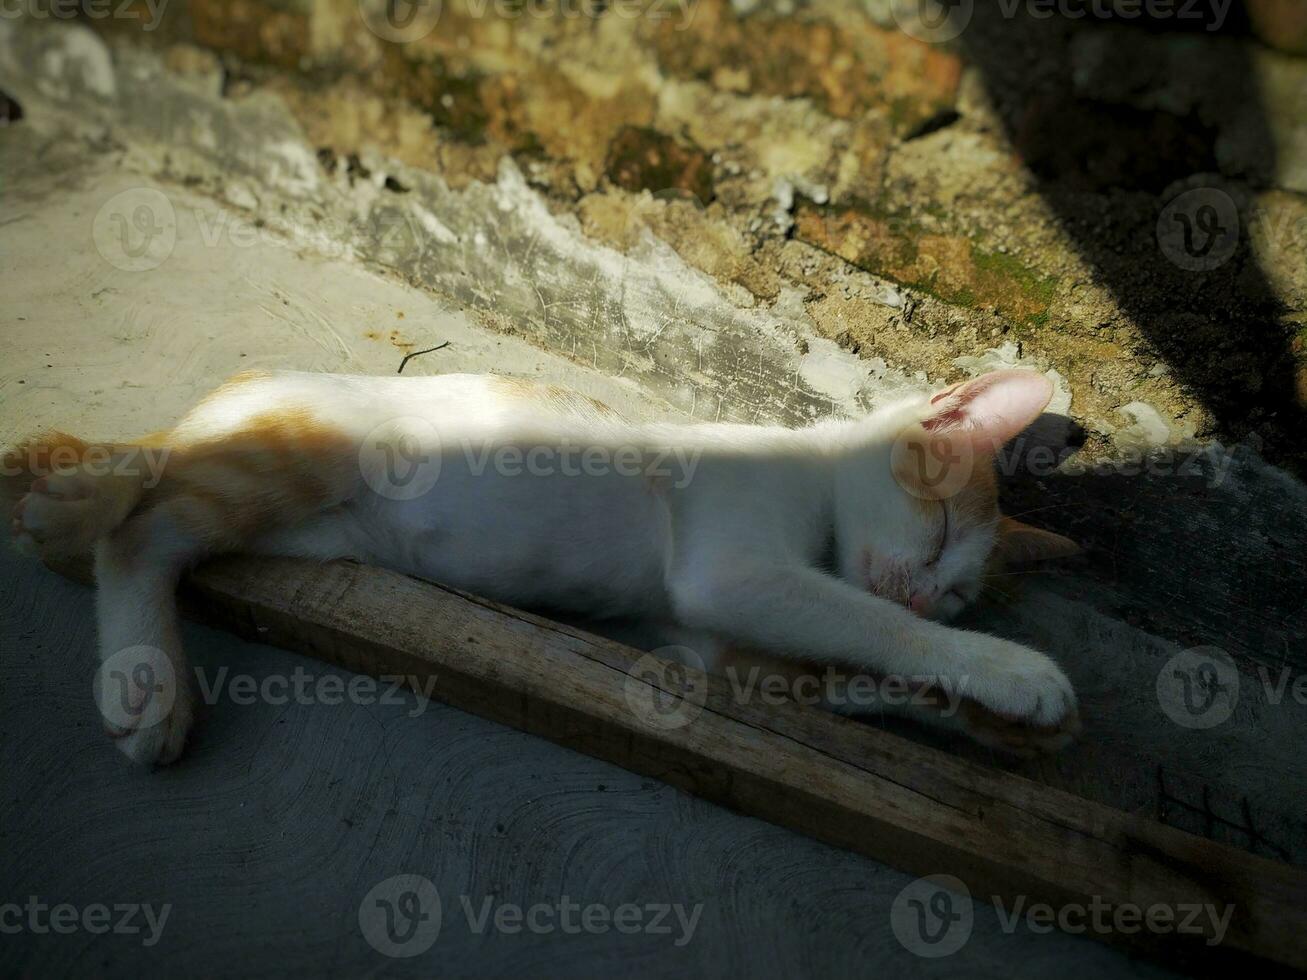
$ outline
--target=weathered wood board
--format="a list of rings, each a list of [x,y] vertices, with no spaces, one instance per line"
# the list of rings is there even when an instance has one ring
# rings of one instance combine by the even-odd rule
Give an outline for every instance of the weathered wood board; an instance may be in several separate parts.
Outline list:
[[[240,633],[366,673],[434,679],[433,695],[444,702],[660,779],[711,800],[919,874],[946,873],[959,877],[976,895],[1064,904],[1234,906],[1227,934],[1220,946],[1206,946],[1202,936],[1112,932],[1099,937],[1164,956],[1170,964],[1207,972],[1240,960],[1298,970],[1307,969],[1307,873],[1032,782],[813,708],[738,703],[725,680],[688,670],[669,675],[639,667],[645,655],[619,644],[508,607],[381,569],[345,563],[320,564],[289,559],[228,558],[203,565],[189,576],[182,593],[188,610]],[[680,688],[668,676],[688,678]]]

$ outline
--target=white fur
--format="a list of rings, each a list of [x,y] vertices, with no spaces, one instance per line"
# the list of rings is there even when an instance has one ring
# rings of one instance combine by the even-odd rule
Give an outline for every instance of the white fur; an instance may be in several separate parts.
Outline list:
[[[935,540],[890,472],[889,449],[901,427],[930,410],[918,398],[859,421],[831,421],[803,430],[756,426],[643,424],[543,411],[535,403],[504,394],[485,376],[446,376],[410,380],[293,375],[246,394],[256,408],[310,397],[328,419],[359,434],[398,416],[426,418],[438,438],[421,449],[440,458],[439,478],[427,493],[411,501],[388,500],[366,490],[315,531],[323,555],[341,553],[520,605],[587,615],[663,620],[768,650],[885,673],[943,675],[996,711],[1043,724],[1058,723],[1076,704],[1070,683],[1045,655],[994,637],[948,628],[871,593],[858,569],[866,549],[912,568],[912,590],[940,596],[960,584],[971,598],[993,539],[991,527],[949,547],[936,568],[925,567]],[[499,446],[559,448],[567,444],[594,449],[607,460],[632,446],[651,462],[664,453],[685,463],[669,480],[619,475],[506,474],[483,462]],[[834,531],[840,577],[814,568]],[[313,542],[300,541],[296,552],[314,551]]]
[[[759,426],[634,423],[577,405],[523,397],[493,377],[458,375],[421,378],[348,377],[287,373],[245,383],[203,404],[176,429],[185,440],[237,431],[247,419],[285,406],[303,409],[347,435],[361,449],[357,491],[337,507],[249,543],[249,550],[326,558],[346,556],[449,584],[511,604],[600,619],[611,616],[688,630],[712,639],[875,673],[936,676],[995,711],[1041,725],[1056,725],[1075,710],[1075,696],[1065,674],[1044,654],[992,636],[959,630],[913,614],[902,602],[871,593],[870,575],[886,564],[903,576],[903,596],[916,595],[943,617],[975,597],[983,564],[995,540],[992,526],[974,529],[932,561],[942,527],[926,520],[891,474],[890,449],[896,434],[937,409],[916,398],[858,421],[829,421],[801,430]],[[140,643],[163,649],[179,673],[185,673],[171,592],[182,568],[202,555],[204,546],[184,538],[163,507],[149,511],[152,554],[125,560],[109,539],[101,543],[97,565],[103,655]],[[969,436],[1001,441],[1031,420],[1047,400],[1033,374],[986,390],[963,422]],[[440,460],[435,483],[413,499],[374,490],[401,431],[407,459]],[[119,740],[128,754],[145,762],[174,756],[194,707],[184,683],[175,716],[155,734],[131,733]],[[527,471],[511,472],[497,452],[548,449],[554,472]],[[576,460],[635,461],[622,473],[614,465],[565,468],[562,449],[577,447]],[[651,472],[665,454],[666,471]],[[712,666],[712,641],[702,653]]]

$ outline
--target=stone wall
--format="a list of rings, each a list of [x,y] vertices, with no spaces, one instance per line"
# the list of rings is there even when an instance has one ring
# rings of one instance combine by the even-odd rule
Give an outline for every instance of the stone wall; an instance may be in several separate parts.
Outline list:
[[[980,3],[957,34],[932,43],[903,28],[899,1],[776,3],[715,0],[428,0],[415,6],[366,0],[173,0],[157,8],[136,1],[109,18],[81,18],[150,81],[118,77],[124,121],[208,161],[189,169],[173,154],[174,177],[198,183],[254,219],[312,229],[315,213],[336,219],[316,234],[344,238],[359,256],[456,298],[496,324],[565,348],[591,342],[611,369],[644,371],[684,410],[699,411],[704,395],[784,418],[865,406],[886,376],[941,383],[978,364],[1025,360],[1059,375],[1065,407],[1087,427],[1091,454],[1123,440],[1264,439],[1272,459],[1302,461],[1301,407],[1307,380],[1307,62],[1263,47],[1230,23],[1164,24],[1152,31],[1129,19],[1007,18]],[[1179,234],[1200,219],[1229,238],[1193,260]],[[702,372],[688,374],[676,356],[688,344],[709,350]],[[631,302],[627,275],[654,291]],[[509,252],[520,277],[497,277]]]

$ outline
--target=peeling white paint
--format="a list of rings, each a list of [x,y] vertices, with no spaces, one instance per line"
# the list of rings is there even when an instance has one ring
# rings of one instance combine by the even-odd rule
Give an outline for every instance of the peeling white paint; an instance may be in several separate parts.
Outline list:
[[[1133,401],[1118,408],[1117,412],[1131,418],[1131,423],[1115,432],[1115,440],[1119,445],[1135,448],[1153,448],[1167,445],[1171,440],[1171,427],[1154,408],[1140,401]]]
[[[414,200],[411,205],[414,214],[422,228],[434,239],[443,244],[457,244],[459,240],[457,236],[432,213]]]
[[[849,354],[832,341],[822,338],[808,339],[809,352],[801,358],[799,369],[800,378],[812,389],[838,403],[845,403],[855,400],[867,383],[869,371],[864,363],[850,358]]]
[[[264,172],[270,184],[296,197],[307,197],[318,189],[320,182],[316,157],[304,144],[290,140],[282,140],[266,144],[264,148],[268,158]]]
[[[42,54],[41,67],[48,81],[56,92],[68,85],[71,75],[76,74],[76,84],[106,99],[112,99],[116,94],[117,88],[112,61],[107,46],[89,29],[75,24],[51,35],[51,43]]]

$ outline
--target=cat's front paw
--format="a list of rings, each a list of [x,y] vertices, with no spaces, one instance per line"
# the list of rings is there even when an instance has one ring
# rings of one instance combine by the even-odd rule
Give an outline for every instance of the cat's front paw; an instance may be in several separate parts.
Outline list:
[[[984,637],[975,650],[970,651],[962,667],[965,680],[961,694],[984,710],[974,712],[979,741],[987,741],[981,734],[990,734],[1007,739],[1018,739],[1021,727],[1036,740],[1046,737],[1052,742],[1067,741],[1080,729],[1077,699],[1070,680],[1051,658],[1030,648],[992,637]]]
[[[145,646],[126,648],[105,660],[95,678],[95,696],[105,730],[120,751],[135,762],[145,766],[166,765],[180,757],[197,712],[197,697],[193,687],[177,676],[170,660],[161,650]]]
[[[974,741],[985,747],[1022,757],[1030,757],[1057,752],[1069,745],[1082,730],[1078,712],[1073,710],[1058,724],[1047,726],[1029,724],[998,714],[976,701],[964,698],[959,702],[958,717],[961,729]]]

